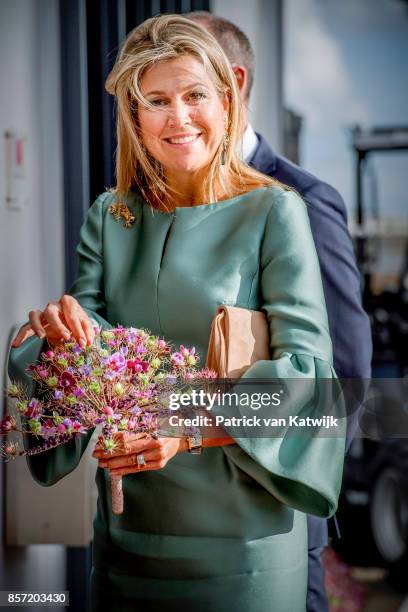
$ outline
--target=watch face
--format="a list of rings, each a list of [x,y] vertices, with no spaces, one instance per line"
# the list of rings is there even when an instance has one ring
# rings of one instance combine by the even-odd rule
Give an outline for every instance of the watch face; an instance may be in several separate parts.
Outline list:
[[[202,449],[202,436],[200,435],[193,435],[195,436],[188,437],[188,445],[190,453],[197,454],[201,453]]]

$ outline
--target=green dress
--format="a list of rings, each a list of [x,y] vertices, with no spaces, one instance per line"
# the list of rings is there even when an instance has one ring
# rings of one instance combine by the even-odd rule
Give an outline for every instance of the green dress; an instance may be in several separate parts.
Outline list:
[[[97,468],[98,507],[94,522],[92,589],[93,609],[160,611],[187,609],[191,612],[297,612],[305,609],[307,578],[307,541],[306,512],[325,517],[334,514],[340,489],[344,452],[344,438],[319,438],[297,443],[295,438],[241,438],[233,445],[205,449],[202,455],[179,453],[161,470],[124,476],[125,512],[118,517],[111,512],[108,470]],[[126,201],[136,220],[127,228],[107,210],[115,197],[105,192],[94,203],[81,230],[78,277],[70,292],[99,324],[143,327],[177,344],[195,346],[204,363],[212,318],[218,305],[225,304],[266,311],[270,325],[271,360],[256,362],[245,374],[245,378],[304,378],[313,379],[337,379],[332,366],[332,351],[318,261],[304,202],[293,192],[276,187],[265,187],[219,203],[177,208],[171,213],[154,211],[133,191]],[[76,468],[91,435],[28,459],[33,478],[46,487],[53,484]],[[10,354],[9,377],[27,381],[24,367],[36,359],[42,343],[34,336]],[[310,396],[292,407],[300,413]],[[318,409],[321,395],[312,391],[312,400]]]

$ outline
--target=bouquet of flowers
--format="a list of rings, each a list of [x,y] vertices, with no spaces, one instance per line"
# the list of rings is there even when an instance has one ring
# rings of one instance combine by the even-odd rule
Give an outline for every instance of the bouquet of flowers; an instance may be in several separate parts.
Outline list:
[[[176,352],[169,343],[145,330],[120,326],[106,331],[96,328],[95,340],[91,346],[82,347],[74,341],[65,341],[59,346],[42,353],[38,362],[29,366],[28,370],[35,384],[35,396],[29,397],[21,384],[12,384],[7,395],[14,399],[15,416],[8,414],[0,423],[0,435],[6,435],[13,431],[39,438],[41,443],[20,451],[18,444],[9,440],[2,446],[2,454],[7,458],[33,455],[52,449],[99,426],[101,430],[97,446],[107,452],[114,452],[123,442],[123,436],[118,432],[129,432],[159,436],[160,419],[172,413],[168,408],[169,396],[175,388],[188,390],[193,382],[203,383],[208,379],[216,378],[216,374],[208,369],[198,370],[199,357],[194,348],[180,346]],[[115,476],[111,478],[113,512],[119,514],[124,511],[121,476]]]

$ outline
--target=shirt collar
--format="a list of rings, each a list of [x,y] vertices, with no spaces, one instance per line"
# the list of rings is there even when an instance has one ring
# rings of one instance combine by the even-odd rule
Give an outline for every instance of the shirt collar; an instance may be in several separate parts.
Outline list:
[[[255,151],[258,145],[258,139],[256,134],[251,124],[248,123],[241,142],[240,151],[242,159],[246,162],[249,162]]]

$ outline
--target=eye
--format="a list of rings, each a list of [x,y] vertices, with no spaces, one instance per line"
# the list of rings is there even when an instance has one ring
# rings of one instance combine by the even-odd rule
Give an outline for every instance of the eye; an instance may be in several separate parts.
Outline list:
[[[193,102],[199,102],[207,98],[208,97],[206,93],[204,92],[197,91],[195,92],[191,92],[189,95],[189,99]]]
[[[157,106],[163,106],[167,103],[165,99],[161,98],[157,98],[149,101],[152,105]]]

